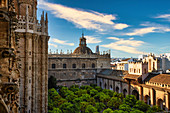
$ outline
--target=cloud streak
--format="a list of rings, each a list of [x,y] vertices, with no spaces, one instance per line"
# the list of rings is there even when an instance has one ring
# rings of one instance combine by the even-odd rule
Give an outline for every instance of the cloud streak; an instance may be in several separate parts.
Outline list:
[[[127,33],[125,33],[125,35],[132,36],[138,35],[139,36],[143,36],[144,34],[153,33],[159,33],[170,32],[170,28],[167,26],[162,25],[154,23],[146,22],[142,24],[139,25],[144,26],[146,27],[144,28],[139,28],[135,29],[131,32]]]
[[[87,38],[87,43],[92,43],[90,44],[96,43],[94,44],[102,42],[101,40],[95,37],[91,36],[85,36],[86,40]]]
[[[164,15],[160,15],[154,18],[158,18],[167,19],[165,20],[170,21],[170,14],[162,14]]]
[[[56,48],[58,47],[58,45],[50,43],[49,42],[49,46],[52,46]]]
[[[67,43],[67,41],[60,40],[55,38],[56,39],[52,38],[51,37],[51,41],[55,43],[57,43],[63,45],[74,46],[74,43]]]
[[[108,37],[107,39],[119,40],[121,40],[119,38],[115,37]]]
[[[137,50],[136,47],[140,46],[145,43],[142,41],[134,40],[132,39],[126,40],[119,38],[115,37],[117,38],[113,37],[109,37],[106,39],[113,39],[118,41],[108,44],[104,45],[100,45],[103,47],[112,49],[121,51],[129,53],[138,54],[143,54],[143,52]]]
[[[73,23],[74,24],[79,28],[94,29],[100,31],[105,31],[107,26],[107,28],[109,28],[121,30],[128,27],[129,25],[122,23],[114,23],[113,20],[116,20],[116,16],[112,14],[105,14],[93,11],[85,11],[81,9],[74,8],[68,7],[58,4],[50,3],[43,0],[39,0],[39,7],[45,10],[51,11],[50,12],[53,14],[58,18],[61,18]]]

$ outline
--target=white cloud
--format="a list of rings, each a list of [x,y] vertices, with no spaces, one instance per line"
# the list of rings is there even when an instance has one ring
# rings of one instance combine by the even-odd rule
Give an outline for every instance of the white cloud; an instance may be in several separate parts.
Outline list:
[[[52,38],[51,37],[51,41],[55,43],[58,43],[64,45],[74,46],[74,43],[67,43],[67,41],[60,40],[55,38],[56,39]]]
[[[143,41],[133,40],[134,39],[126,40],[118,38],[121,39],[117,41],[106,45],[102,45],[100,46],[108,48],[121,51],[129,53],[138,54],[143,54],[143,52],[139,51],[138,51],[136,47],[138,47],[142,45],[143,44],[145,43]]]
[[[115,37],[108,37],[107,39],[119,40],[121,40],[119,38]]]
[[[39,0],[39,7],[45,10],[47,10],[51,12],[53,14],[58,18],[61,18],[73,23],[74,24],[79,28],[94,29],[99,31],[103,31],[106,30],[106,27],[114,29],[123,29],[129,26],[127,24],[117,23],[117,24],[112,21],[112,20],[116,20],[116,16],[112,14],[105,14],[93,11],[86,11],[79,9],[68,7],[58,4],[50,3],[43,0]],[[109,26],[111,27],[108,27]]]
[[[141,36],[145,34],[152,33],[159,33],[170,32],[170,28],[169,27],[158,24],[149,23],[145,23],[140,25],[145,26],[147,27],[144,28],[134,29],[134,31],[129,33],[124,34],[126,35],[131,36],[137,35]]]
[[[170,21],[170,14],[162,14],[164,15],[160,15],[154,18],[159,18],[168,19],[166,20]]]
[[[49,45],[54,47],[57,48],[58,46],[58,45],[50,43],[49,44]]]
[[[131,36],[138,35],[143,35],[149,33],[156,32],[153,30],[157,29],[154,27],[149,27],[145,28],[136,29],[132,32],[128,33],[125,34]]]
[[[123,29],[129,27],[129,25],[120,23],[121,24],[117,24],[113,27],[116,29],[122,30]]]
[[[86,40],[87,38],[87,43],[98,43],[103,42],[101,40],[95,37],[89,36],[85,36]]]
[[[135,38],[131,37],[133,38],[129,38],[129,40],[133,40]]]

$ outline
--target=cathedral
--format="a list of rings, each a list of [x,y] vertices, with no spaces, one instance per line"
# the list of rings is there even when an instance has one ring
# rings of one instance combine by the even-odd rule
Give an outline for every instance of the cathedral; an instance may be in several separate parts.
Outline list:
[[[110,51],[104,52],[102,53],[104,54],[100,54],[98,46],[96,53],[93,53],[91,49],[88,46],[87,48],[86,39],[83,33],[81,38],[80,36],[80,39],[79,46],[75,49],[73,53],[68,51],[65,55],[62,51],[59,53],[57,52],[53,54],[51,53],[49,54],[48,61],[48,73],[49,77],[52,76],[56,78],[57,80],[57,85],[60,85],[69,86],[77,84],[78,85],[88,85],[96,83],[96,74],[100,71],[104,69],[109,69],[110,67]]]
[[[48,42],[49,38],[48,33],[48,16],[43,11],[40,22],[37,19],[37,0],[0,0],[0,60],[0,110],[4,113],[47,113],[48,111]]]

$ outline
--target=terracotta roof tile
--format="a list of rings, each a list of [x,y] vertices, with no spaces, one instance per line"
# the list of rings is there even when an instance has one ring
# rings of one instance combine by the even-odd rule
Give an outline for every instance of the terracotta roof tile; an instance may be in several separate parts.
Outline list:
[[[170,86],[170,74],[160,74],[158,75],[149,75],[146,79],[145,81],[156,83],[167,84],[169,84]]]
[[[141,78],[141,75],[137,75],[129,74],[127,75],[126,76],[125,74],[124,79],[135,79],[135,80],[139,78],[140,76]]]

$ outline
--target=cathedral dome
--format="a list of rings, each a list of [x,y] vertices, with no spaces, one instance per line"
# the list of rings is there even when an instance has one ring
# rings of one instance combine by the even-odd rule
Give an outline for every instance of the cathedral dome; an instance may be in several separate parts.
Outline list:
[[[93,54],[92,50],[90,48],[86,47],[80,47],[82,46],[78,47],[74,50],[73,54]]]
[[[83,33],[81,38],[80,36],[80,40],[79,47],[78,47],[74,50],[73,54],[93,54],[92,50],[91,49],[87,47],[86,40],[86,38],[85,38]]]

